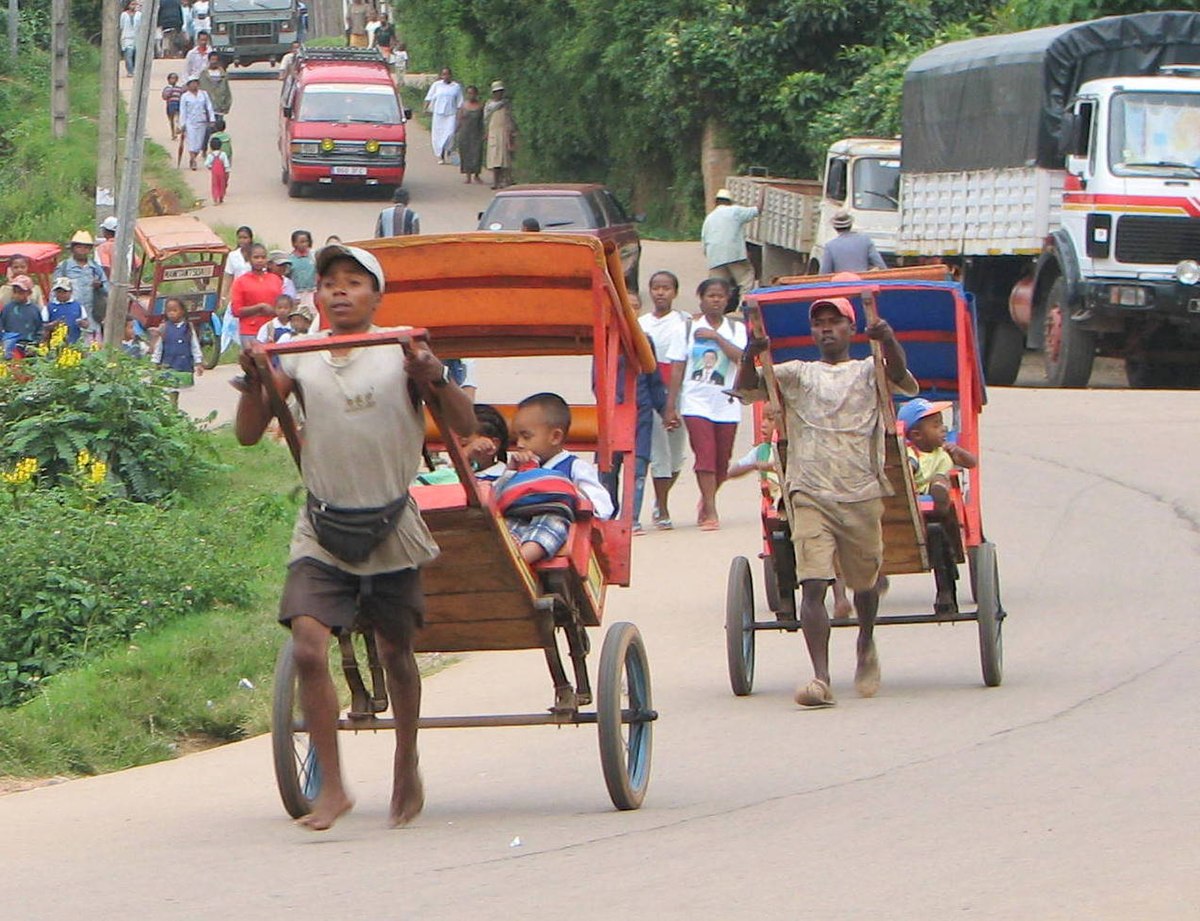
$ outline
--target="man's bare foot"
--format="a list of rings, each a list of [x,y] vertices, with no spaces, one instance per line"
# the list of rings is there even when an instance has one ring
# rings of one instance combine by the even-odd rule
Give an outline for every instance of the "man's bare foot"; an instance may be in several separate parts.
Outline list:
[[[297,820],[295,824],[314,831],[329,830],[342,815],[351,810],[354,804],[352,799],[343,793],[328,797],[323,791],[314,803],[313,811]]]
[[[854,681],[856,690],[861,697],[868,698],[875,696],[879,689],[881,681],[881,671],[877,652],[873,642],[867,651],[859,655]]]
[[[389,823],[391,827],[396,828],[405,826],[419,815],[423,809],[424,803],[423,783],[419,770],[414,770],[408,779],[402,782],[398,782],[391,803]]]

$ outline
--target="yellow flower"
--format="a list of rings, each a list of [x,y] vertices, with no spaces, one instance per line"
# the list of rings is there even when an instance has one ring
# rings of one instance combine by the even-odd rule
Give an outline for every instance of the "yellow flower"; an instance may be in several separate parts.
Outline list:
[[[89,478],[90,484],[97,485],[103,482],[106,478],[108,468],[106,463],[101,460],[94,460],[90,466]]]
[[[102,347],[102,343],[98,340],[93,340],[89,345],[89,350],[94,352],[99,351]]]
[[[8,378],[9,374],[9,368],[8,363],[0,362],[0,379]]]
[[[39,469],[39,464],[36,458],[26,457],[17,462],[11,470],[0,473],[0,479],[10,485],[21,485],[30,482]]]
[[[65,347],[59,352],[57,360],[58,366],[65,368],[70,368],[78,366],[82,360],[83,355],[79,350],[69,347]]]
[[[86,448],[78,452],[76,460],[77,468],[81,472],[87,468],[90,464],[92,459],[90,453]]]
[[[56,326],[50,336],[49,343],[52,348],[58,348],[65,344],[67,336],[67,327],[61,324]]]

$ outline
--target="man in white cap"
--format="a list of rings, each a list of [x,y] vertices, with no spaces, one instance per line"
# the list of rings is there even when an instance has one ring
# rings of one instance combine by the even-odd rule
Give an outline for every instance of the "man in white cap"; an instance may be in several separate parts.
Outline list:
[[[491,97],[484,107],[485,159],[484,166],[493,173],[492,189],[500,189],[512,184],[513,159],[516,146],[517,128],[510,101],[506,95],[506,89],[502,81],[496,80],[490,86]]]
[[[437,403],[452,429],[463,437],[473,433],[476,425],[472,404],[427,345],[415,342],[407,355],[396,345],[283,354],[274,379],[285,397],[295,390],[301,394],[305,410],[302,470],[309,501],[298,513],[278,619],[291,629],[302,711],[320,770],[321,784],[311,812],[299,822],[311,830],[325,830],[354,805],[343,784],[337,739],[338,699],[327,662],[330,636],[348,631],[355,622],[373,627],[384,666],[397,729],[390,817],[392,826],[406,825],[420,813],[424,800],[416,746],[421,683],[412,647],[413,633],[422,625],[423,603],[419,569],[439,551],[407,491],[420,466],[424,439],[423,398]],[[324,247],[317,255],[317,303],[330,328],[316,335],[347,335],[377,331],[372,320],[387,284],[377,258],[361,248],[337,244]],[[263,347],[255,343],[240,359],[246,376],[237,410],[236,435],[243,445],[255,444],[262,436],[272,416],[252,353]],[[374,546],[354,546],[339,536],[337,518],[353,517],[359,526],[379,536]]]
[[[886,269],[887,265],[879,253],[872,239],[867,235],[853,231],[853,216],[847,210],[839,210],[832,217],[831,224],[837,232],[837,236],[826,244],[821,256],[819,270],[820,274],[832,274],[840,272],[860,273],[873,269]]]
[[[96,259],[105,271],[106,275],[111,279],[112,273],[112,259],[115,248],[115,240],[119,226],[118,219],[114,216],[108,216],[100,223],[99,227],[101,238],[95,249],[95,255]]]
[[[719,189],[715,196],[715,207],[706,217],[702,227],[701,240],[711,276],[726,278],[735,287],[728,309],[736,308],[741,294],[749,291],[755,286],[755,272],[746,252],[745,225],[761,213],[765,197],[766,187],[761,187],[754,208],[734,204],[730,193],[726,188]]]

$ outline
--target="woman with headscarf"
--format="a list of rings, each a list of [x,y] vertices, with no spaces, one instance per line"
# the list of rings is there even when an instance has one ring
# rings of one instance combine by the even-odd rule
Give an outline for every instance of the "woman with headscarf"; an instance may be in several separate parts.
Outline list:
[[[491,97],[484,109],[484,116],[486,136],[486,167],[493,172],[493,189],[498,189],[511,184],[511,174],[516,141],[517,129],[509,101],[505,95],[505,88],[502,82],[496,81],[491,84]]]
[[[439,80],[431,84],[425,98],[425,111],[432,115],[431,136],[433,151],[438,157],[440,163],[445,164],[454,138],[458,112],[463,103],[463,90],[461,85],[452,79],[452,72],[448,66],[441,71]]]
[[[483,104],[479,101],[478,87],[471,85],[466,88],[466,99],[459,110],[455,141],[455,145],[460,155],[460,170],[466,177],[464,183],[481,182],[480,176],[483,156]]]
[[[189,155],[189,167],[193,170],[197,170],[197,157],[203,152],[206,139],[211,124],[215,119],[215,112],[210,96],[199,89],[199,77],[191,77],[187,82],[186,90],[180,98],[179,122],[185,136],[185,141]]]

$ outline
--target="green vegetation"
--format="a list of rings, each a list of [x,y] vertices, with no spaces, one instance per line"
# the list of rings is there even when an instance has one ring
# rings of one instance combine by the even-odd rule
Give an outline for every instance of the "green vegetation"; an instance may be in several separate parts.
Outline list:
[[[917,53],[945,40],[1119,13],[1178,7],[1178,2],[1111,0],[745,0],[581,0],[563,5],[521,0],[404,0],[397,11],[416,71],[434,71],[448,63],[463,82],[484,85],[499,77],[508,85],[521,131],[518,169],[528,179],[604,180],[656,226],[694,229],[704,210],[700,170],[701,139],[706,129],[727,141],[742,165],[762,165],[779,175],[815,175],[828,142],[849,134],[886,136],[898,133],[900,90],[904,68]]]
[[[67,137],[60,140],[52,138],[49,101],[50,85],[50,61],[48,51],[48,2],[21,4],[20,56],[15,65],[7,55],[7,36],[0,52],[0,158],[5,164],[0,173],[0,232],[4,240],[36,240],[65,241],[77,228],[93,228],[99,93],[99,51],[90,43],[73,38],[70,45],[70,114]],[[173,191],[186,206],[193,197],[166,151],[157,145],[148,143],[144,168],[143,187],[155,186]],[[75,8],[96,8],[98,4],[75,3]]]
[[[27,621],[35,618],[44,626],[30,632],[29,641],[74,639],[62,663],[83,661],[85,666],[21,685],[21,692],[37,691],[21,706],[0,711],[0,773],[21,776],[101,772],[168,758],[196,740],[227,741],[265,730],[268,718],[270,677],[282,634],[273,619],[296,505],[291,492],[297,478],[284,449],[272,442],[242,449],[226,431],[210,436],[222,468],[166,507],[107,501],[89,512],[81,492],[36,490],[21,497],[22,509],[0,550],[0,569],[20,580],[6,589],[6,607],[0,617],[11,629],[0,633],[0,643],[19,643]],[[55,553],[48,559],[44,548],[52,543]]]

